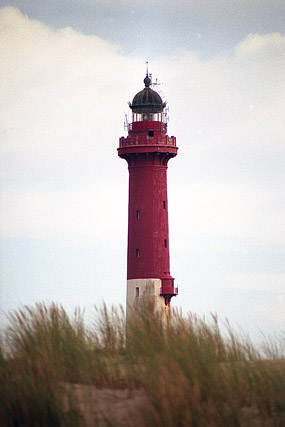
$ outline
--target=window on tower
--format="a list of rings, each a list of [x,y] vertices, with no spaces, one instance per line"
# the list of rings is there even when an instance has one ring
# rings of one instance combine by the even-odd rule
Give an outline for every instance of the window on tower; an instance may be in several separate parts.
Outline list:
[[[143,113],[143,121],[153,121],[153,114],[151,113]]]
[[[132,115],[132,120],[133,122],[150,121],[155,121],[162,122],[166,123],[166,114],[164,113],[162,114],[161,112],[157,113],[137,113],[133,112]]]
[[[166,209],[166,202],[167,201],[163,200],[163,208]]]
[[[140,217],[140,211],[138,210],[136,210],[136,218],[139,219]]]
[[[138,258],[140,256],[140,252],[138,248],[136,250],[136,257]]]
[[[167,239],[164,239],[164,247],[167,248]]]
[[[139,297],[139,287],[136,287],[136,297]]]
[[[154,131],[149,131],[148,134],[151,138],[152,137],[154,136]]]

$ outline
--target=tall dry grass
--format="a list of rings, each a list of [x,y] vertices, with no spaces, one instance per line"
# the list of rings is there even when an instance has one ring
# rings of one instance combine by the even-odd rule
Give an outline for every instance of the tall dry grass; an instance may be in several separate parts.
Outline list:
[[[209,322],[194,315],[184,317],[175,312],[167,322],[149,306],[133,314],[126,325],[124,311],[120,308],[107,309],[105,305],[96,310],[94,323],[87,328],[83,312],[78,309],[69,317],[62,306],[38,304],[34,307],[26,307],[9,315],[9,323],[1,346],[0,359],[0,426],[84,426],[84,407],[78,405],[71,384],[83,384],[90,387],[116,389],[128,389],[131,397],[138,389],[146,395],[143,406],[132,409],[132,415],[136,414],[136,426],[174,426],[249,426],[266,425],[285,426],[285,369],[281,359],[285,357],[283,336],[273,339],[264,339],[264,343],[258,348],[246,337],[233,331],[228,323],[222,333],[218,318],[215,314]],[[124,424],[109,413],[107,425],[132,425],[131,418],[126,417]],[[104,420],[97,417],[97,425],[105,425]],[[86,409],[90,402],[86,395]],[[96,408],[96,401],[91,404]]]

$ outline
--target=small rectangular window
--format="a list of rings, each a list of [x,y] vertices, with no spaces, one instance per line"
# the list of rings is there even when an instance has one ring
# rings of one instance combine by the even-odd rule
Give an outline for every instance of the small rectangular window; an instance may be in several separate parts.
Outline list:
[[[136,250],[136,257],[139,257],[140,256],[140,252],[138,248]]]
[[[163,200],[163,208],[166,209],[166,202],[167,201]]]
[[[164,247],[167,248],[167,239],[164,239]]]
[[[140,217],[140,211],[138,210],[136,210],[136,218],[139,219]]]
[[[154,136],[154,131],[149,131],[148,134],[151,138],[152,137]]]
[[[136,287],[136,297],[139,297],[139,287]]]

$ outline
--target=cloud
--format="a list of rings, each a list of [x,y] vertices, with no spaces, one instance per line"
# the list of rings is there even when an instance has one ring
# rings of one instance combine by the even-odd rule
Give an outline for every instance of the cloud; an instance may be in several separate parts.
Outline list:
[[[284,144],[285,101],[282,95],[285,89],[284,66],[282,59],[285,53],[285,37],[279,34],[260,35],[256,34],[249,36],[238,44],[231,54],[220,55],[209,59],[201,59],[197,53],[187,51],[177,52],[177,56],[167,64],[168,57],[162,60],[160,75],[166,69],[167,91],[169,102],[172,107],[172,117],[178,124],[177,128],[187,133],[189,143],[202,143],[205,148],[229,147],[238,152],[246,151],[250,145],[255,149],[264,150],[272,149],[272,146],[278,149]],[[184,117],[187,110],[187,119]]]
[[[284,331],[284,308],[285,294],[279,295],[270,298],[267,298],[262,301],[260,301],[252,307],[252,312],[254,316],[255,316],[257,320],[257,324],[260,324],[259,328],[263,330],[263,323],[267,323],[270,328],[268,335],[273,333],[271,331]]]
[[[1,70],[2,92],[5,102],[1,118],[1,123],[7,133],[18,130],[25,131],[24,138],[21,143],[22,147],[35,145],[35,141],[31,137],[36,136],[40,137],[38,143],[45,141],[57,148],[58,144],[67,144],[66,138],[71,138],[78,129],[83,130],[90,125],[94,131],[94,122],[99,133],[99,138],[104,133],[106,122],[116,119],[115,114],[126,102],[123,95],[121,82],[125,84],[129,77],[127,69],[134,64],[133,60],[120,54],[118,46],[94,36],[86,36],[67,27],[59,30],[54,30],[39,22],[22,15],[17,9],[10,7],[4,7],[0,12],[2,46],[1,50],[2,64]],[[6,146],[11,142],[8,138]]]
[[[248,273],[235,273],[221,276],[216,278],[216,287],[221,289],[236,296],[240,294],[243,295],[243,300],[238,302],[237,298],[233,301],[234,309],[242,313],[242,318],[238,321],[244,324],[243,328],[249,328],[249,319],[253,319],[257,329],[266,335],[270,335],[274,332],[284,330],[284,312],[285,290],[285,274],[280,273],[250,272]],[[236,312],[236,317],[239,317]]]
[[[278,294],[277,300],[281,303],[283,301],[285,292],[285,274],[269,273],[235,273],[222,278],[218,282],[218,287],[227,288],[232,288],[244,290],[255,290],[273,292]]]
[[[6,236],[41,236],[72,235],[85,240],[91,229],[91,239],[112,221],[114,209],[120,218],[126,215],[127,167],[116,155],[117,140],[123,134],[123,114],[128,111],[127,103],[142,86],[145,59],[124,55],[119,46],[91,35],[85,35],[70,28],[55,30],[38,21],[30,19],[15,8],[5,7],[0,10],[1,64],[0,77],[2,82],[0,107],[2,188],[2,234]],[[278,33],[264,35],[250,34],[230,53],[203,60],[197,53],[178,49],[173,55],[158,58],[151,64],[155,77],[160,75],[165,83],[163,87],[171,108],[170,132],[176,135],[180,149],[178,158],[170,162],[170,210],[172,209],[172,232],[191,241],[192,234],[223,238],[252,239],[258,243],[279,244],[284,241],[281,218],[283,208],[282,189],[283,176],[281,162],[285,117],[284,93],[285,71],[281,58],[285,56],[285,37]]]
[[[127,214],[126,209],[117,210],[116,206],[122,205],[127,206],[127,191],[123,196],[114,182],[110,188],[107,183],[101,187],[95,184],[83,187],[70,187],[66,189],[23,189],[5,188],[2,192],[2,202],[5,207],[5,213],[2,217],[0,229],[1,236],[17,238],[52,239],[72,242],[76,245],[85,244],[104,247],[116,247],[120,241],[125,241]]]
[[[93,179],[106,179],[106,164],[110,166],[110,177],[118,162],[115,153],[118,139],[123,131],[124,112],[127,108],[127,102],[135,90],[132,86],[138,65],[133,58],[129,58],[120,54],[118,46],[100,39],[95,36],[87,36],[68,28],[54,30],[42,23],[28,18],[12,7],[6,7],[0,10],[1,34],[1,64],[0,77],[2,82],[1,91],[0,135],[1,139],[1,163],[4,182],[26,185],[26,184],[49,185],[51,181],[58,185]]]
[[[282,192],[278,190],[272,191],[267,191],[256,185],[245,188],[242,184],[236,185],[232,183],[207,182],[187,186],[183,185],[171,191],[170,198],[172,207],[183,207],[172,213],[172,227],[175,231],[175,239],[179,240],[181,244],[191,247],[192,236],[198,236],[202,239],[206,236],[217,239],[231,239],[253,241],[259,245],[284,244],[285,238],[285,230],[283,218],[284,198]]]
[[[258,55],[263,55],[265,54],[271,58],[276,56],[276,50],[278,55],[280,50],[284,50],[285,46],[285,41],[283,36],[278,32],[274,33],[268,34],[250,34],[243,40],[239,43],[235,50],[236,54],[242,57],[246,56],[251,57]]]

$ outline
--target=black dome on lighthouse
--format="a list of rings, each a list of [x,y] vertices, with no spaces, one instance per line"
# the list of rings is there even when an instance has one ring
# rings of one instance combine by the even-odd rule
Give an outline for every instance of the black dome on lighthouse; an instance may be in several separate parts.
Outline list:
[[[144,80],[145,88],[141,91],[136,94],[130,106],[133,112],[138,112],[136,113],[145,112],[162,112],[166,105],[162,100],[159,94],[150,88],[151,80],[147,74]]]

